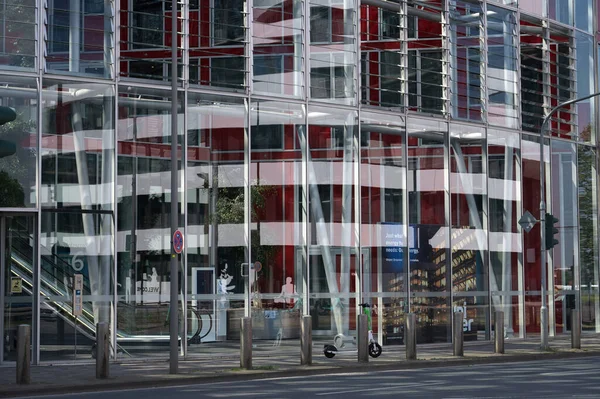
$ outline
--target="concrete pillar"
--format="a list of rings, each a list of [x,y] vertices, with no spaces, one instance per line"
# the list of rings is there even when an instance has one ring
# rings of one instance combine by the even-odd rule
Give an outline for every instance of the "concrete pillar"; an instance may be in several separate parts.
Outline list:
[[[416,360],[417,356],[416,337],[416,315],[413,313],[406,314],[405,331],[406,359],[409,360]]]
[[[453,325],[453,356],[464,356],[463,342],[464,338],[463,333],[463,320],[464,316],[463,312],[454,312]]]
[[[571,315],[572,318],[571,323],[571,347],[574,349],[581,349],[581,332],[580,311],[573,309]]]
[[[310,315],[304,315],[301,319],[301,365],[312,365],[312,319]]]
[[[240,345],[240,367],[248,370],[252,369],[252,321],[251,317],[242,317],[241,320]]]
[[[107,322],[101,322],[96,324],[96,346],[97,350],[96,361],[96,378],[100,379],[104,379],[109,377],[109,361],[110,351],[109,346],[110,340],[108,324]]]
[[[366,314],[362,314],[358,316],[357,333],[358,358],[358,362],[368,362],[369,358],[368,349],[369,342],[368,341],[368,319]]]
[[[29,384],[30,381],[31,343],[31,327],[28,325],[18,325],[17,346],[17,353],[16,376],[16,384]]]
[[[504,312],[500,311],[495,311],[495,319],[494,323],[495,329],[495,353],[502,354],[505,352],[504,345]]]

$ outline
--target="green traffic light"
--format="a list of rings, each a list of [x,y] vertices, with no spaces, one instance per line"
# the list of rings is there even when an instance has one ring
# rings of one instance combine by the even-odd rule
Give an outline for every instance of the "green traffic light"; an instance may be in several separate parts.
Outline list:
[[[560,221],[550,213],[546,213],[545,218],[545,228],[546,232],[545,241],[545,248],[548,250],[552,248],[560,242],[553,235],[558,234],[559,230],[555,224]]]
[[[5,106],[0,106],[0,125],[3,125],[16,119],[17,115],[15,110],[9,107]]]

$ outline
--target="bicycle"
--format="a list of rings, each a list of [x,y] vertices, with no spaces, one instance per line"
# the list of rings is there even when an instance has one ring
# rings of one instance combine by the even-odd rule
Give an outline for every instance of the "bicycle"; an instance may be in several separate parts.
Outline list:
[[[207,309],[197,309],[192,306],[187,306],[187,327],[190,332],[186,335],[188,344],[201,343],[203,339],[209,335],[213,327],[213,323],[211,311]],[[170,308],[168,308],[164,326],[169,325],[170,319]],[[182,317],[182,309],[179,307],[179,316]]]
[[[368,337],[368,352],[371,357],[375,358],[379,357],[382,353],[382,346],[375,341],[373,334],[372,325],[371,304],[363,303],[358,305],[360,307],[363,314],[367,315]],[[336,346],[330,344],[326,344],[323,351],[325,356],[328,358],[333,358],[336,354],[340,352]],[[334,338],[334,343],[339,339],[339,335]],[[356,351],[348,351],[354,353]],[[343,343],[343,336],[341,342]],[[342,343],[341,347],[343,347]]]

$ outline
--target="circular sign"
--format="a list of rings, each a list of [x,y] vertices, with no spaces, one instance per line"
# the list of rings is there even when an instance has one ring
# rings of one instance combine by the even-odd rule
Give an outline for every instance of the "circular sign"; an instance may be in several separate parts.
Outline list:
[[[260,261],[256,261],[253,266],[254,271],[256,272],[260,272],[262,268],[262,265]]]
[[[173,235],[173,248],[175,253],[179,254],[182,252],[184,244],[184,238],[182,233],[180,230],[176,230]]]

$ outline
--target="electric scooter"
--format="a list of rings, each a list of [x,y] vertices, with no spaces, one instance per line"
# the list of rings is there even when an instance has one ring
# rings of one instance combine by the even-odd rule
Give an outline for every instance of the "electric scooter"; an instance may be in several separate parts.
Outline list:
[[[371,305],[366,303],[359,304],[359,305],[363,313],[367,315],[368,324],[368,352],[371,357],[376,358],[380,356],[382,352],[382,347],[376,341],[373,336],[371,310]],[[344,348],[345,344],[344,336],[342,334],[338,334],[334,339],[334,345],[328,344],[324,344],[324,355],[328,358],[333,358],[336,354],[345,353],[356,353],[358,352],[353,350],[349,351],[341,351],[340,349]],[[352,340],[354,343],[355,339]]]

